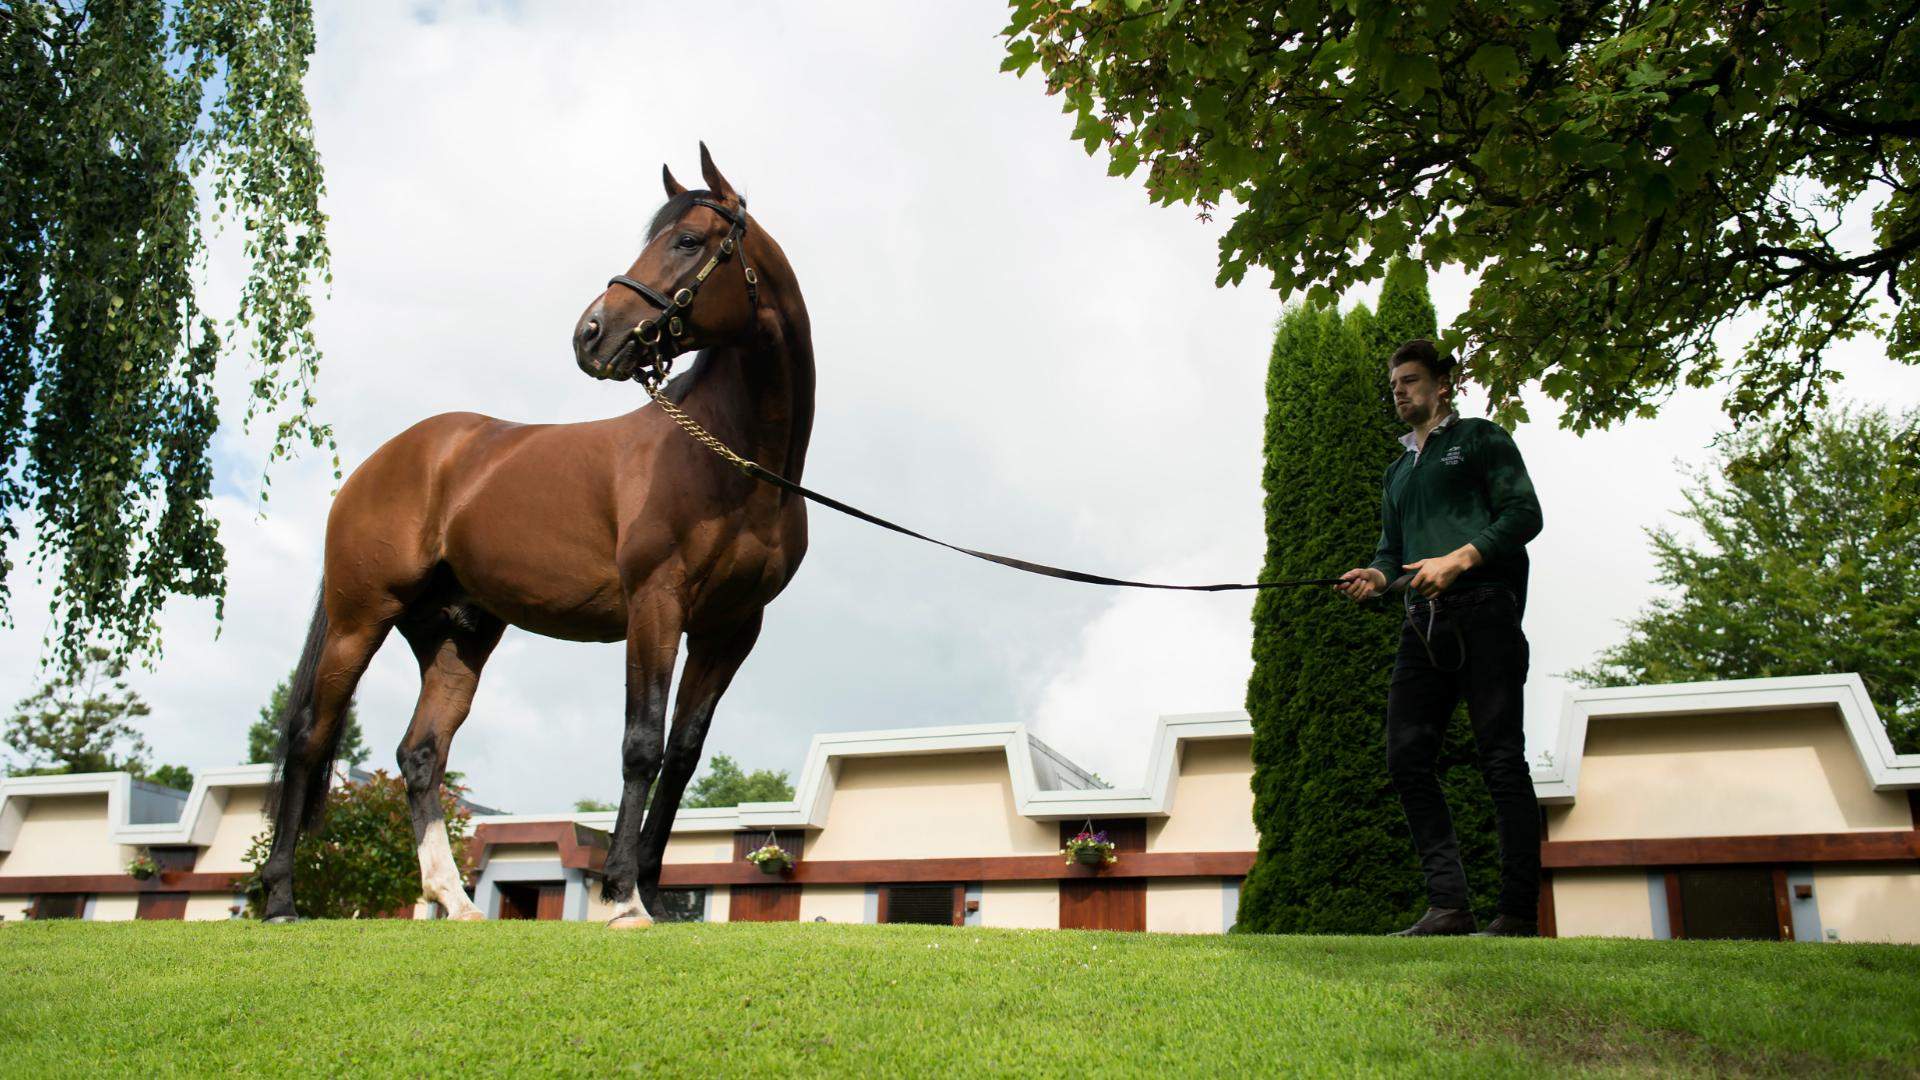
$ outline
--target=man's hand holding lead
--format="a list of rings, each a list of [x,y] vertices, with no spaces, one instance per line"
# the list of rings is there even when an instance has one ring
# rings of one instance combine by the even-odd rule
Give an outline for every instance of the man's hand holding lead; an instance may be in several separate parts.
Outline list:
[[[1356,601],[1364,601],[1383,592],[1388,584],[1384,574],[1379,570],[1371,568],[1355,568],[1341,575],[1340,584],[1335,587],[1350,599]]]
[[[1416,572],[1407,588],[1430,600],[1446,591],[1463,572],[1480,564],[1479,552],[1470,544],[1461,547],[1448,555],[1420,560],[1403,565],[1403,569]]]

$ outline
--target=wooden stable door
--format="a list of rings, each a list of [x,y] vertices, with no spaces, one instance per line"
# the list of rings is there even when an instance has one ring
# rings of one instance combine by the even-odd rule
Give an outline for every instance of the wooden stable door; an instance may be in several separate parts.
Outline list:
[[[1064,929],[1085,929],[1127,931],[1145,931],[1146,890],[1144,879],[1119,880],[1067,880],[1060,883],[1060,927]]]
[[[138,895],[136,918],[142,920],[184,920],[186,911],[188,894],[184,892],[144,892]]]
[[[765,921],[797,921],[799,917],[800,885],[775,885],[737,886],[730,889],[729,920],[736,922]]]
[[[502,884],[498,887],[500,900],[499,919],[560,920],[564,917],[565,886],[563,882],[515,882]]]
[[[1145,819],[1096,819],[1092,824],[1094,831],[1105,831],[1115,847],[1119,862],[1096,877],[1065,879],[1059,885],[1059,928],[1127,931],[1144,931],[1146,927],[1146,882],[1139,878],[1116,878],[1108,875],[1125,872],[1128,854],[1145,851]],[[1085,824],[1062,821],[1060,830],[1062,843],[1081,831]]]

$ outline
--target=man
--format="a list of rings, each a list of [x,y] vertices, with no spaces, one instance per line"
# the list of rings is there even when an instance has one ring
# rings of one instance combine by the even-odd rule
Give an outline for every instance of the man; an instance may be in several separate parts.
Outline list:
[[[1382,504],[1382,532],[1374,561],[1344,574],[1339,589],[1355,601],[1378,596],[1405,570],[1413,573],[1387,706],[1387,767],[1403,807],[1426,880],[1430,908],[1403,936],[1470,934],[1476,931],[1463,864],[1435,767],[1449,720],[1462,696],[1466,699],[1481,770],[1497,814],[1502,884],[1497,915],[1481,936],[1534,936],[1539,884],[1539,812],[1524,754],[1523,695],[1530,653],[1521,625],[1529,569],[1525,546],[1542,528],[1541,512],[1519,452],[1507,431],[1484,419],[1459,419],[1452,409],[1452,357],[1443,357],[1428,339],[1403,344],[1389,360],[1389,380],[1399,419],[1412,429],[1401,440],[1407,450],[1386,471]]]

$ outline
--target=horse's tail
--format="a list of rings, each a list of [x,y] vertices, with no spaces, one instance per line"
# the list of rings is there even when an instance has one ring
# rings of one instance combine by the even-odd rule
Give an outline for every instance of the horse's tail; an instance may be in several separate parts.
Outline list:
[[[324,578],[305,642],[281,711],[275,719],[278,735],[273,761],[274,767],[266,801],[268,819],[280,824],[286,765],[298,747],[296,767],[308,770],[306,782],[295,786],[302,804],[291,808],[302,831],[317,825],[324,808],[330,773],[346,728],[345,708],[321,747],[306,746],[312,736],[316,718],[314,705],[317,669],[328,634],[329,622],[325,605]]]

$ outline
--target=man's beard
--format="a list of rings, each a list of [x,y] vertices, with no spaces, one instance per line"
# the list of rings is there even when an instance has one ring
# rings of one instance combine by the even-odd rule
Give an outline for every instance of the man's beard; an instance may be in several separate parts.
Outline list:
[[[1425,423],[1435,415],[1436,406],[1432,403],[1425,403],[1410,401],[1399,407],[1402,422],[1415,427]]]

